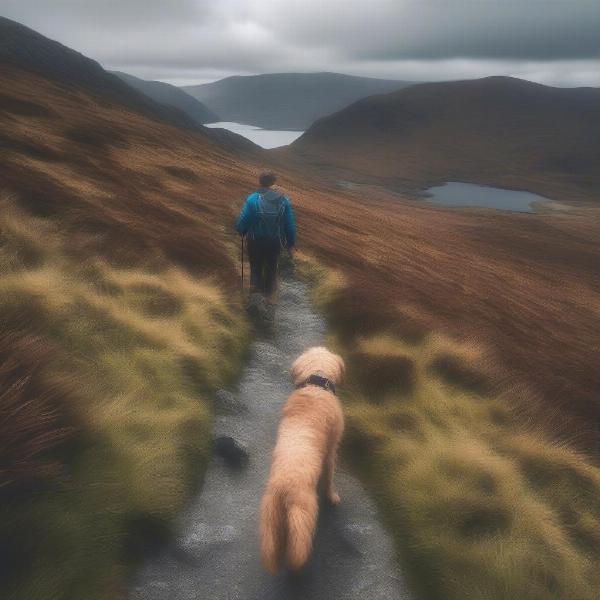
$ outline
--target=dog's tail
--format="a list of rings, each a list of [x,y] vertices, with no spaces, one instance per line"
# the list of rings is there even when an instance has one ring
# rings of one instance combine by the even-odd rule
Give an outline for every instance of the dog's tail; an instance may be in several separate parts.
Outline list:
[[[307,493],[297,494],[290,498],[291,501],[288,508],[287,517],[287,558],[288,566],[293,570],[300,569],[306,562],[311,551],[312,543],[318,512],[318,507],[317,498],[315,493],[305,492]]]
[[[285,553],[289,569],[298,570],[307,562],[312,546],[312,542],[318,514],[318,504],[316,493],[312,492],[287,494],[268,490],[263,497],[261,504],[260,526],[261,554],[263,565],[270,573],[275,574],[279,568]]]
[[[281,562],[282,554],[282,537],[284,533],[283,528],[284,523],[283,514],[283,504],[281,495],[267,490],[261,502],[260,527],[261,549],[261,556],[264,567],[272,574],[276,573]]]

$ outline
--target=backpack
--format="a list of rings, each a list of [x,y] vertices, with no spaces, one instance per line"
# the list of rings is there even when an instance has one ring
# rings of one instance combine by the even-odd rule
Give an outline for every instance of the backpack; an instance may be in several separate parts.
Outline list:
[[[281,229],[285,208],[285,196],[280,196],[268,202],[264,194],[259,192],[259,198],[257,203],[258,221],[258,232],[260,232],[260,237],[269,239],[274,241],[278,239],[281,243],[282,234]]]

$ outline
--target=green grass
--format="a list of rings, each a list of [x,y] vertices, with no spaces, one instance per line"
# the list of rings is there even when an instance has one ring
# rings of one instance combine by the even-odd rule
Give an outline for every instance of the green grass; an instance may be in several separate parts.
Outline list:
[[[434,333],[412,342],[385,331],[366,337],[349,337],[348,332],[333,328],[330,341],[348,362],[348,384],[344,395],[347,424],[345,453],[373,493],[385,521],[396,539],[400,562],[419,598],[447,600],[470,598],[489,600],[568,598],[586,600],[596,598],[600,583],[600,471],[592,462],[563,443],[553,442],[545,430],[525,419],[520,408],[529,398],[495,394],[485,373],[477,370],[478,346],[474,343],[462,344]],[[330,318],[338,295],[353,293],[335,282],[341,280],[305,256],[299,270],[315,283],[314,300]]]
[[[16,557],[7,593],[14,600],[115,598],[125,594],[123,579],[140,549],[166,536],[176,513],[184,507],[200,481],[210,451],[211,429],[210,397],[217,387],[228,384],[237,376],[247,349],[249,331],[237,300],[230,298],[212,280],[195,277],[175,266],[157,268],[151,263],[134,269],[118,268],[98,258],[83,256],[76,260],[69,252],[69,242],[50,221],[27,217],[27,224],[38,227],[36,235],[27,233],[23,216],[16,211],[3,215],[0,261],[4,273],[0,281],[0,315],[17,309],[26,319],[10,326],[21,327],[58,350],[44,375],[49,386],[53,380],[68,383],[71,403],[67,411],[77,431],[77,439],[64,459],[62,474],[54,480],[37,482],[35,494],[8,496],[3,501],[2,537]]]

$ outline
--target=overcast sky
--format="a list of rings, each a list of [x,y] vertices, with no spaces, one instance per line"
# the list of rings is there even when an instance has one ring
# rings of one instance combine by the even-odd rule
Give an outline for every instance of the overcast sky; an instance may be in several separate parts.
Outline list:
[[[0,0],[0,12],[99,61],[105,68],[121,70],[148,79],[157,79],[177,84],[212,81],[228,75],[299,71],[329,71],[405,80],[435,80],[478,77],[495,74],[511,75],[556,85],[600,85],[600,0]]]

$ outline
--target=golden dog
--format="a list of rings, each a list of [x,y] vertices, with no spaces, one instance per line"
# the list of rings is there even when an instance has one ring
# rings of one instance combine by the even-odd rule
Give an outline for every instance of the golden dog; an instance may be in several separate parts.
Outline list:
[[[343,413],[334,388],[343,379],[344,365],[342,358],[321,347],[314,347],[302,354],[292,365],[291,376],[297,388],[284,407],[266,490],[262,500],[260,520],[261,553],[263,564],[268,571],[274,574],[285,559],[290,569],[296,570],[304,565],[310,553],[318,512],[317,486],[321,478],[327,500],[334,505],[341,501],[333,485],[333,478],[338,447],[344,428]]]

